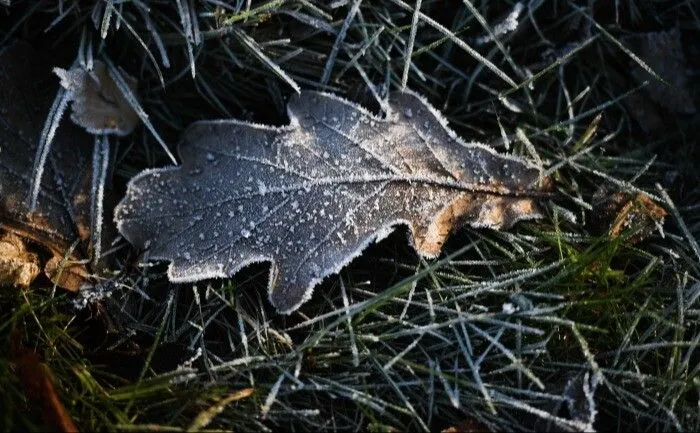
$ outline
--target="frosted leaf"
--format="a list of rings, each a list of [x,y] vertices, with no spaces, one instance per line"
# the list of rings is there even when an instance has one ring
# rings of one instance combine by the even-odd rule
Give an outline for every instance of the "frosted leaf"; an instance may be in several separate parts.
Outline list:
[[[91,133],[96,134],[114,134],[122,136],[130,134],[139,122],[139,118],[114,81],[108,74],[106,66],[102,61],[94,60],[92,71],[79,66],[67,70],[57,67],[52,70],[60,79],[60,84],[69,92],[72,103],[71,120]],[[136,94],[137,80],[126,73],[122,72],[132,92]]]
[[[231,120],[199,122],[188,128],[179,146],[182,166],[145,171],[130,181],[127,194],[116,210],[115,220],[121,233],[140,249],[150,241],[144,259],[172,261],[167,273],[173,282],[190,282],[208,278],[230,276],[249,263],[271,261],[269,292],[271,303],[281,312],[290,313],[310,297],[314,286],[327,276],[337,272],[372,242],[387,236],[398,224],[409,227],[416,250],[424,257],[436,257],[452,228],[461,224],[499,229],[512,226],[516,221],[540,217],[533,197],[542,193],[537,169],[520,159],[499,154],[484,144],[463,142],[448,127],[441,115],[421,98],[410,92],[392,94],[389,103],[391,109],[386,119],[377,118],[359,106],[333,95],[304,91],[287,105],[291,125],[279,128]],[[199,232],[220,234],[199,240]]]
[[[82,241],[74,251],[74,258],[84,258],[89,254],[90,214],[91,157],[93,141],[90,136],[73,125],[65,124],[57,130],[52,149],[47,158],[46,167],[35,211],[31,213],[27,204],[35,155],[45,118],[55,94],[55,89],[45,85],[51,82],[51,72],[49,64],[25,42],[16,42],[0,50],[0,138],[0,228],[30,239],[46,248],[55,256],[62,258],[77,238]]]

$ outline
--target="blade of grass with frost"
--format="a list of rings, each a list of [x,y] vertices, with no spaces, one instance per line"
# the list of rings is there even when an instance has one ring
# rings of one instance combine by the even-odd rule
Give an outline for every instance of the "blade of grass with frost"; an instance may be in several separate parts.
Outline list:
[[[583,164],[580,164],[571,160],[570,165],[574,168],[595,175],[617,186],[626,191],[638,192],[646,195],[655,201],[663,201],[662,199],[654,194],[640,188],[627,181],[618,179],[599,170],[591,168]]]
[[[406,50],[405,60],[401,83],[401,91],[405,90],[407,85],[412,55],[414,47],[418,21],[421,5],[421,0],[417,0],[413,12],[411,26],[408,43]]]
[[[585,9],[574,5],[571,5],[583,16],[605,36],[609,40],[621,50],[644,70],[658,80],[670,86],[668,82],[657,74],[655,72],[652,68],[625,46],[587,13]]]
[[[180,18],[183,33],[185,37],[185,42],[187,50],[192,78],[195,78],[196,70],[193,46],[198,44],[194,34],[194,26],[192,17],[190,14],[190,8],[189,4],[182,4],[188,0],[176,0],[177,7]]]
[[[122,22],[142,47],[154,66],[162,88],[165,88],[165,81],[157,61],[146,43],[127,20],[125,20],[122,14],[115,9],[119,22]],[[151,27],[150,29],[153,38],[156,42],[161,54],[163,65],[167,68],[169,67],[169,63],[167,55],[161,39],[157,32]],[[146,22],[150,22],[146,15],[144,15]]]
[[[498,33],[502,33],[504,30],[499,31],[493,30],[484,17],[479,13],[478,9],[474,6],[470,0],[462,0],[463,3],[480,24],[487,32],[488,35],[496,45],[498,49],[503,55],[508,64],[516,71],[519,69],[509,52],[502,43],[498,37]],[[510,20],[510,27],[506,26],[504,29],[512,31],[518,26],[517,19],[522,8],[522,3],[517,3],[511,13],[506,20]],[[515,21],[515,25],[511,24]]]
[[[317,30],[325,32],[329,34],[335,34],[335,30],[331,24],[326,21],[331,21],[333,17],[331,17],[325,21],[307,14],[301,12],[290,10],[282,10],[278,13],[289,16],[304,24]]]
[[[107,66],[109,75],[122,93],[125,99],[134,110],[147,128],[166,153],[174,165],[178,165],[177,160],[171,152],[150,121],[148,114],[143,109],[138,101],[137,97],[133,93],[120,72],[114,65],[109,57],[103,54],[102,58]]]
[[[107,37],[110,25],[112,13],[114,9],[113,0],[105,0],[105,5],[102,19],[100,29],[100,35],[103,40]]]
[[[59,86],[57,94],[46,118],[35,157],[34,164],[32,171],[32,178],[29,190],[29,210],[33,212],[36,208],[38,197],[40,193],[41,183],[46,162],[57,129],[66,109],[71,96],[64,88]]]
[[[276,399],[281,385],[285,377],[284,373],[279,375],[277,380],[269,392],[267,396],[263,405],[260,410],[262,418],[265,419],[269,412],[271,407],[274,403]]]
[[[484,57],[465,42],[457,37],[448,29],[436,21],[424,14],[419,12],[420,19],[449,38],[454,43],[465,51],[471,56],[490,70],[514,89],[519,86],[504,72],[489,60]],[[389,0],[393,3],[410,12],[413,11],[411,7],[401,0]]]
[[[335,41],[329,54],[320,81],[320,83],[324,85],[328,83],[339,50],[344,41],[345,37],[350,26],[357,13],[362,2],[362,0],[354,0],[352,5],[336,37]]]
[[[700,261],[700,247],[697,241],[688,228],[674,203],[666,191],[657,182],[656,187],[662,198],[671,211],[679,227],[683,233],[696,256]]]
[[[562,56],[557,58],[549,65],[521,82],[512,88],[502,91],[500,95],[506,96],[523,88],[538,80],[540,78],[569,60],[574,57],[574,55],[595,41],[601,36],[598,35],[593,35],[575,46],[574,48],[567,52]]]
[[[361,47],[350,59],[343,67],[335,77],[334,82],[339,83],[341,79],[350,68],[355,66],[357,62],[361,57],[365,56],[367,49],[375,43],[378,38],[386,28],[382,25],[373,33],[371,37],[364,41]]]
[[[92,170],[91,205],[91,234],[93,250],[92,262],[95,267],[98,263],[102,252],[102,227],[104,196],[104,191],[109,163],[109,142],[107,136],[103,135],[101,136],[96,136],[93,153]]]
[[[350,303],[346,291],[344,282],[341,276],[339,279],[340,284],[343,303],[344,308],[347,319],[347,328],[349,333],[351,345],[351,351],[353,358],[353,366],[358,368],[359,364],[359,357],[357,345],[355,339],[355,334],[353,329],[352,320],[350,313],[349,308]]]
[[[72,3],[68,9],[59,9],[59,15],[50,22],[44,30],[44,33],[48,33],[50,31],[63,21],[67,17],[74,13],[77,7],[77,3]]]
[[[170,60],[166,51],[164,43],[159,33],[155,27],[150,17],[150,10],[143,10],[140,6],[138,9],[142,16],[143,21],[152,38],[158,49],[161,59],[162,65],[166,68],[170,68]],[[163,87],[164,85],[163,80],[161,75],[161,80]],[[129,30],[133,33],[133,29]],[[160,76],[160,71],[158,71]],[[129,26],[127,22],[127,26]]]
[[[375,86],[362,67],[356,62],[353,66],[362,78],[375,99],[380,107],[383,114],[389,113],[389,105],[387,100],[380,95]]]
[[[487,35],[479,37],[474,41],[478,44],[484,44],[493,41],[500,45],[501,43],[498,37],[505,35],[516,30],[519,24],[517,21],[524,7],[521,2],[516,3],[510,13],[491,29],[483,18],[473,6],[473,5],[466,4],[468,0],[463,0],[472,13],[487,31]],[[506,55],[508,54],[502,50]]]
[[[231,32],[241,44],[245,48],[265,66],[278,77],[287,83],[298,95],[301,91],[300,86],[283,70],[273,61],[263,53],[260,47],[255,40],[239,29],[235,29]]]

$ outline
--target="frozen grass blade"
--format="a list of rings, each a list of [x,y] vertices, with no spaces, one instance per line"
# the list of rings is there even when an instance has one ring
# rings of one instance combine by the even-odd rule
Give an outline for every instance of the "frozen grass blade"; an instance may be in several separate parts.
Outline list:
[[[111,21],[112,14],[114,10],[113,0],[105,0],[105,3],[103,15],[100,28],[100,35],[102,39],[106,38],[108,34]]]
[[[350,313],[349,306],[349,302],[344,283],[342,278],[339,279],[340,283],[342,298],[346,316],[348,330],[350,339],[352,356],[353,358],[353,366],[358,368],[359,364],[359,355],[352,323],[352,319]]]
[[[372,36],[365,41],[362,46],[350,59],[343,67],[336,76],[334,81],[338,82],[345,74],[348,69],[356,67],[358,60],[366,54],[368,48],[373,45],[382,33],[386,28],[384,26],[380,26],[372,35]]]
[[[320,81],[323,85],[327,84],[330,78],[332,70],[334,66],[338,52],[345,39],[347,32],[360,7],[362,0],[353,0],[352,5],[336,37],[335,41],[327,59]]]
[[[109,57],[105,55],[102,58],[107,66],[109,75],[114,81],[124,97],[137,114],[146,127],[151,133],[170,159],[173,164],[177,165],[177,160],[171,152],[150,121],[148,114],[143,109],[124,78],[118,68],[114,65]]]
[[[95,137],[95,143],[93,151],[92,171],[91,204],[91,218],[92,262],[96,270],[102,254],[102,225],[104,202],[104,192],[109,163],[109,142],[107,137],[103,135]]]
[[[285,377],[284,373],[279,375],[277,380],[270,390],[261,409],[261,414],[264,420],[265,416],[266,417],[275,401],[281,385]]]
[[[674,203],[666,191],[657,183],[655,188],[659,191],[661,198],[666,204],[676,220],[677,223],[698,260],[700,261],[700,247],[697,241],[688,228]]]
[[[411,64],[412,60],[411,59],[413,52],[414,47],[418,21],[420,10],[422,0],[416,0],[416,2],[413,13],[412,17],[411,28],[409,37],[408,44],[406,51],[404,68],[403,70],[401,84],[401,91],[405,90],[408,82],[408,78]]]
[[[151,61],[157,73],[162,87],[165,88],[165,82],[159,65],[155,57],[142,37],[136,32],[131,24],[126,20],[120,12],[115,9],[119,22],[124,24],[129,31],[134,37],[147,55]],[[146,14],[148,12],[144,12],[144,17],[159,50],[162,58],[163,64],[166,68],[169,67],[169,63],[167,55],[161,39],[157,32],[151,27],[150,20]]]
[[[297,93],[301,92],[300,86],[285,72],[278,65],[262,52],[261,48],[256,41],[239,29],[235,29],[231,32],[243,46],[254,56],[269,69],[279,78],[287,83]]]
[[[66,109],[71,96],[66,90],[59,86],[57,94],[46,118],[38,146],[32,171],[32,178],[29,190],[29,195],[28,199],[30,211],[35,211],[41,187],[41,183],[48,155],[57,129]]]
[[[199,45],[195,34],[196,23],[194,21],[197,19],[190,14],[191,10],[190,5],[187,0],[176,0],[177,7],[180,18],[183,33],[185,37],[185,42],[190,65],[191,76],[194,79],[196,75],[196,70],[194,52],[194,45]],[[199,35],[198,28],[197,26],[197,35]]]

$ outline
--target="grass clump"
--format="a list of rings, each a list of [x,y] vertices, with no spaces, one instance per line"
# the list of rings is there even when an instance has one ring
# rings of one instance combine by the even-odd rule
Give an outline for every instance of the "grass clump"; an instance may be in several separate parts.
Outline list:
[[[698,430],[700,272],[697,175],[690,163],[698,138],[689,133],[698,115],[662,112],[662,130],[648,130],[628,102],[646,91],[631,77],[630,68],[649,66],[629,48],[634,35],[679,27],[689,71],[700,71],[692,39],[698,36],[697,6],[690,1],[663,2],[516,2],[292,1],[63,1],[14,2],[1,10],[0,39],[27,38],[38,47],[109,60],[139,79],[139,99],[154,126],[115,141],[108,188],[119,196],[127,180],[143,168],[168,164],[158,137],[170,148],[186,125],[200,119],[233,117],[273,124],[285,123],[285,100],[300,87],[338,93],[381,112],[387,93],[406,86],[428,97],[461,135],[531,159],[554,178],[558,194],[543,206],[548,217],[505,232],[464,229],[454,234],[441,257],[431,262],[417,260],[400,232],[372,248],[336,277],[327,279],[309,304],[290,316],[278,317],[266,302],[264,266],[252,267],[230,280],[178,285],[168,284],[163,265],[135,267],[135,253],[120,239],[108,252],[116,261],[113,277],[76,298],[40,285],[24,291],[5,287],[0,293],[0,340],[8,348],[0,358],[0,429],[43,429],[45,409],[27,394],[11,344],[36,353],[52,374],[57,394],[81,430],[275,430],[437,430],[469,423],[489,430]],[[644,194],[670,212],[662,231],[649,225],[652,235],[639,240],[639,224],[611,237],[605,224],[611,221],[596,203],[603,186],[610,193]],[[698,87],[693,84],[687,91],[698,104]]]

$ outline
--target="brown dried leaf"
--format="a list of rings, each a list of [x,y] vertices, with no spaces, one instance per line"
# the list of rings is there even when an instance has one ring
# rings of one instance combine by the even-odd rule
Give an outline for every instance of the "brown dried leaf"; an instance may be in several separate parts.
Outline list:
[[[40,194],[35,212],[30,212],[27,203],[35,154],[46,115],[52,102],[56,88],[47,59],[34,52],[29,43],[17,42],[0,50],[0,148],[0,227],[19,236],[30,239],[43,246],[55,255],[63,257],[77,238],[87,242],[90,231],[90,188],[92,139],[83,131],[68,123],[58,129],[47,161]],[[87,247],[76,250],[76,258],[87,255]]]
[[[57,67],[52,70],[61,79],[60,84],[69,92],[72,103],[72,109],[71,120],[93,134],[114,134],[122,136],[129,135],[138,124],[140,119],[108,73],[105,65],[102,61],[94,60],[93,70],[87,70],[79,66],[67,70]],[[121,72],[130,88],[134,94],[137,88],[137,80],[125,73]]]
[[[629,239],[630,243],[637,243],[649,237],[655,229],[663,224],[667,211],[643,193],[625,193],[620,191],[610,194],[606,189],[601,188],[594,197],[594,204],[593,221],[594,229],[600,232],[605,232],[613,238],[618,237],[628,230],[633,233]]]
[[[52,282],[58,286],[71,291],[76,291],[80,290],[82,286],[91,283],[91,277],[84,263],[78,262],[73,262],[66,259],[62,256],[53,256],[46,264],[44,269],[47,276]]]
[[[9,285],[25,288],[29,286],[39,273],[39,261],[37,255],[27,251],[23,240],[17,236],[11,233],[4,233],[0,239],[0,286]]]
[[[290,126],[279,128],[231,120],[196,123],[187,130],[179,148],[182,166],[146,171],[131,180],[127,193],[115,212],[115,220],[121,233],[136,246],[147,249],[146,259],[172,261],[167,274],[173,282],[184,282],[231,275],[248,264],[264,261],[272,262],[269,284],[270,301],[281,312],[290,313],[310,297],[314,286],[327,276],[337,272],[371,243],[387,236],[398,225],[409,226],[417,252],[426,257],[436,257],[452,229],[466,223],[474,227],[507,228],[520,220],[540,217],[532,197],[542,194],[538,170],[519,158],[499,154],[484,144],[462,142],[433,107],[413,93],[395,93],[389,100],[391,111],[386,119],[377,118],[359,106],[335,96],[316,92],[303,92],[288,104]]]

